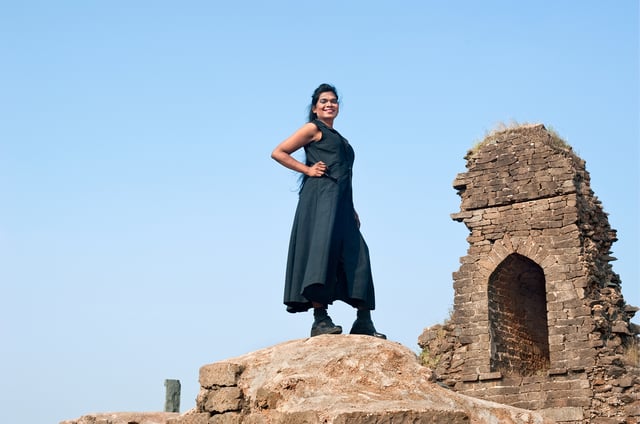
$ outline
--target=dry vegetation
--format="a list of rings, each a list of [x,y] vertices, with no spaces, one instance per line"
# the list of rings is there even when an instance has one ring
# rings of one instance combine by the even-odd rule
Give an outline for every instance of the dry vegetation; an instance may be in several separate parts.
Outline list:
[[[483,139],[475,142],[474,146],[467,152],[466,159],[473,157],[476,152],[483,146],[490,143],[496,143],[499,137],[504,134],[518,129],[538,125],[540,124],[522,123],[513,120],[508,123],[500,122],[491,130],[486,132]],[[553,127],[549,126],[544,126],[550,137],[551,145],[556,148],[564,150],[572,150],[571,146],[561,137]]]
[[[631,343],[627,347],[626,345],[625,351],[623,357],[625,364],[626,365],[634,367],[640,367],[640,344],[639,339],[637,336],[633,338]]]

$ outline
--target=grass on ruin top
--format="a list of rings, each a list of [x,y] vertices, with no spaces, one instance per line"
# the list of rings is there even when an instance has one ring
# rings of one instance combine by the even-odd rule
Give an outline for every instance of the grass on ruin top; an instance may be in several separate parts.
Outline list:
[[[497,142],[498,136],[524,128],[533,127],[541,124],[519,123],[513,120],[507,124],[503,122],[499,122],[494,129],[486,132],[484,138],[481,140],[476,142],[472,148],[467,153],[464,159],[468,159],[474,156],[480,148],[488,144]],[[554,128],[550,126],[544,126],[545,129],[550,136],[550,143],[552,147],[564,150],[570,150],[572,149],[568,142],[562,138]]]

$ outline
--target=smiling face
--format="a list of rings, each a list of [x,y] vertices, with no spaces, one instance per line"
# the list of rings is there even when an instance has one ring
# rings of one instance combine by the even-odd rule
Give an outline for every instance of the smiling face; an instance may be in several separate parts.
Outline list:
[[[338,114],[339,110],[339,104],[338,99],[335,93],[331,91],[327,91],[320,94],[316,103],[312,108],[312,112],[316,114],[317,118],[325,122],[332,122]]]

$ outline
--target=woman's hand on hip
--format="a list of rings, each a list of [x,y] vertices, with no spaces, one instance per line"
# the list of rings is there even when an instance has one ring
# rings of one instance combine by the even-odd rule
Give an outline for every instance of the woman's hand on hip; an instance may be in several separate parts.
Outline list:
[[[320,161],[309,167],[306,173],[307,176],[312,177],[321,177],[326,174],[325,173],[327,169],[327,167],[325,163],[321,161]]]

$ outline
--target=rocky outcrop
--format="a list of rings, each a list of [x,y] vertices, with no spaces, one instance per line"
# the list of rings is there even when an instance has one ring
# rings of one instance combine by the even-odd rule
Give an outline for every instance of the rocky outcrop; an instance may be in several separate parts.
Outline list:
[[[431,370],[421,365],[415,353],[398,343],[366,336],[346,335],[327,335],[306,339],[294,340],[228,360],[201,367],[199,377],[201,388],[194,409],[179,417],[170,419],[167,424],[192,424],[279,423],[283,424],[316,423],[344,423],[357,424],[398,423],[511,423],[526,424],[550,422],[537,413],[468,397],[444,388],[435,383]]]

